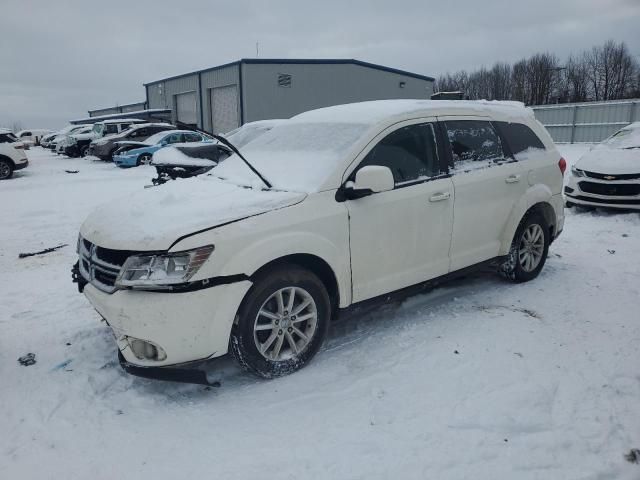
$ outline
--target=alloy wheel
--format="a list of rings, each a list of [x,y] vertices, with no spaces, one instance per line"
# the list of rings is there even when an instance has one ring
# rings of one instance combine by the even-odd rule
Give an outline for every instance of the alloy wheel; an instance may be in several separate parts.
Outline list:
[[[9,177],[11,173],[11,166],[6,162],[1,160],[0,165],[0,179],[5,179]]]
[[[541,261],[544,251],[544,241],[545,241],[543,229],[539,224],[530,224],[524,231],[521,237],[518,253],[518,258],[521,268],[526,272],[531,272],[537,268]]]
[[[259,310],[254,323],[254,339],[257,349],[264,358],[271,361],[281,361],[294,358],[304,352],[311,342],[315,332],[318,321],[318,312],[314,299],[305,289],[298,287],[285,287],[274,292],[263,304]]]

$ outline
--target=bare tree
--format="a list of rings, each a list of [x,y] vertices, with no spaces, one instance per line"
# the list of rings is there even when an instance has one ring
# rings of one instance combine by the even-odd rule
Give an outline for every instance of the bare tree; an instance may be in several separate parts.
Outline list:
[[[594,100],[607,100],[625,98],[633,91],[634,79],[637,75],[638,67],[637,63],[630,54],[625,43],[618,43],[609,39],[603,46],[593,47],[591,51],[583,53],[583,60],[585,64],[587,77],[591,88],[591,93]]]
[[[583,102],[589,100],[589,83],[587,73],[587,65],[582,59],[582,58],[571,55],[566,63],[566,68],[564,78],[566,85],[566,89],[568,93],[568,102]]]
[[[491,83],[490,88],[491,92],[490,97],[496,100],[507,100],[512,98],[512,68],[510,64],[497,62],[492,68],[490,72],[491,78]]]

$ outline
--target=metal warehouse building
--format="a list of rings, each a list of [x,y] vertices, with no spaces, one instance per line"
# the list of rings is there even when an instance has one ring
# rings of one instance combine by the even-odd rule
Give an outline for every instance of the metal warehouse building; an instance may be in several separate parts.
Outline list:
[[[111,115],[121,113],[126,113],[144,110],[146,109],[146,101],[128,104],[127,104],[106,108],[91,110],[88,111],[90,117],[95,117],[107,115]]]
[[[247,122],[277,118],[287,118],[307,110],[351,102],[382,99],[429,98],[433,91],[434,78],[426,76],[351,59],[316,60],[302,59],[291,60],[279,59],[243,59],[232,63],[151,82],[146,84],[146,104],[149,109],[172,109],[172,121],[192,125],[212,133],[225,133]]]

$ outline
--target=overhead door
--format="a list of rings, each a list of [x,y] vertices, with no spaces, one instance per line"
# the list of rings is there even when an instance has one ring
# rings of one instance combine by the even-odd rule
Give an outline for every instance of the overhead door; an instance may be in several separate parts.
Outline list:
[[[182,123],[196,126],[197,124],[196,92],[187,92],[175,96],[176,109],[177,121]]]
[[[213,133],[226,133],[238,127],[239,125],[239,112],[238,89],[236,84],[222,87],[212,88],[210,94],[211,112]]]

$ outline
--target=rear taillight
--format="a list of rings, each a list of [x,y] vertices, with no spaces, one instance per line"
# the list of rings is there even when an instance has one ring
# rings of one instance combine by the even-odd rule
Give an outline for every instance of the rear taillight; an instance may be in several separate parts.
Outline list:
[[[561,157],[558,163],[558,165],[562,175],[565,173],[567,165],[566,160],[562,157]]]

